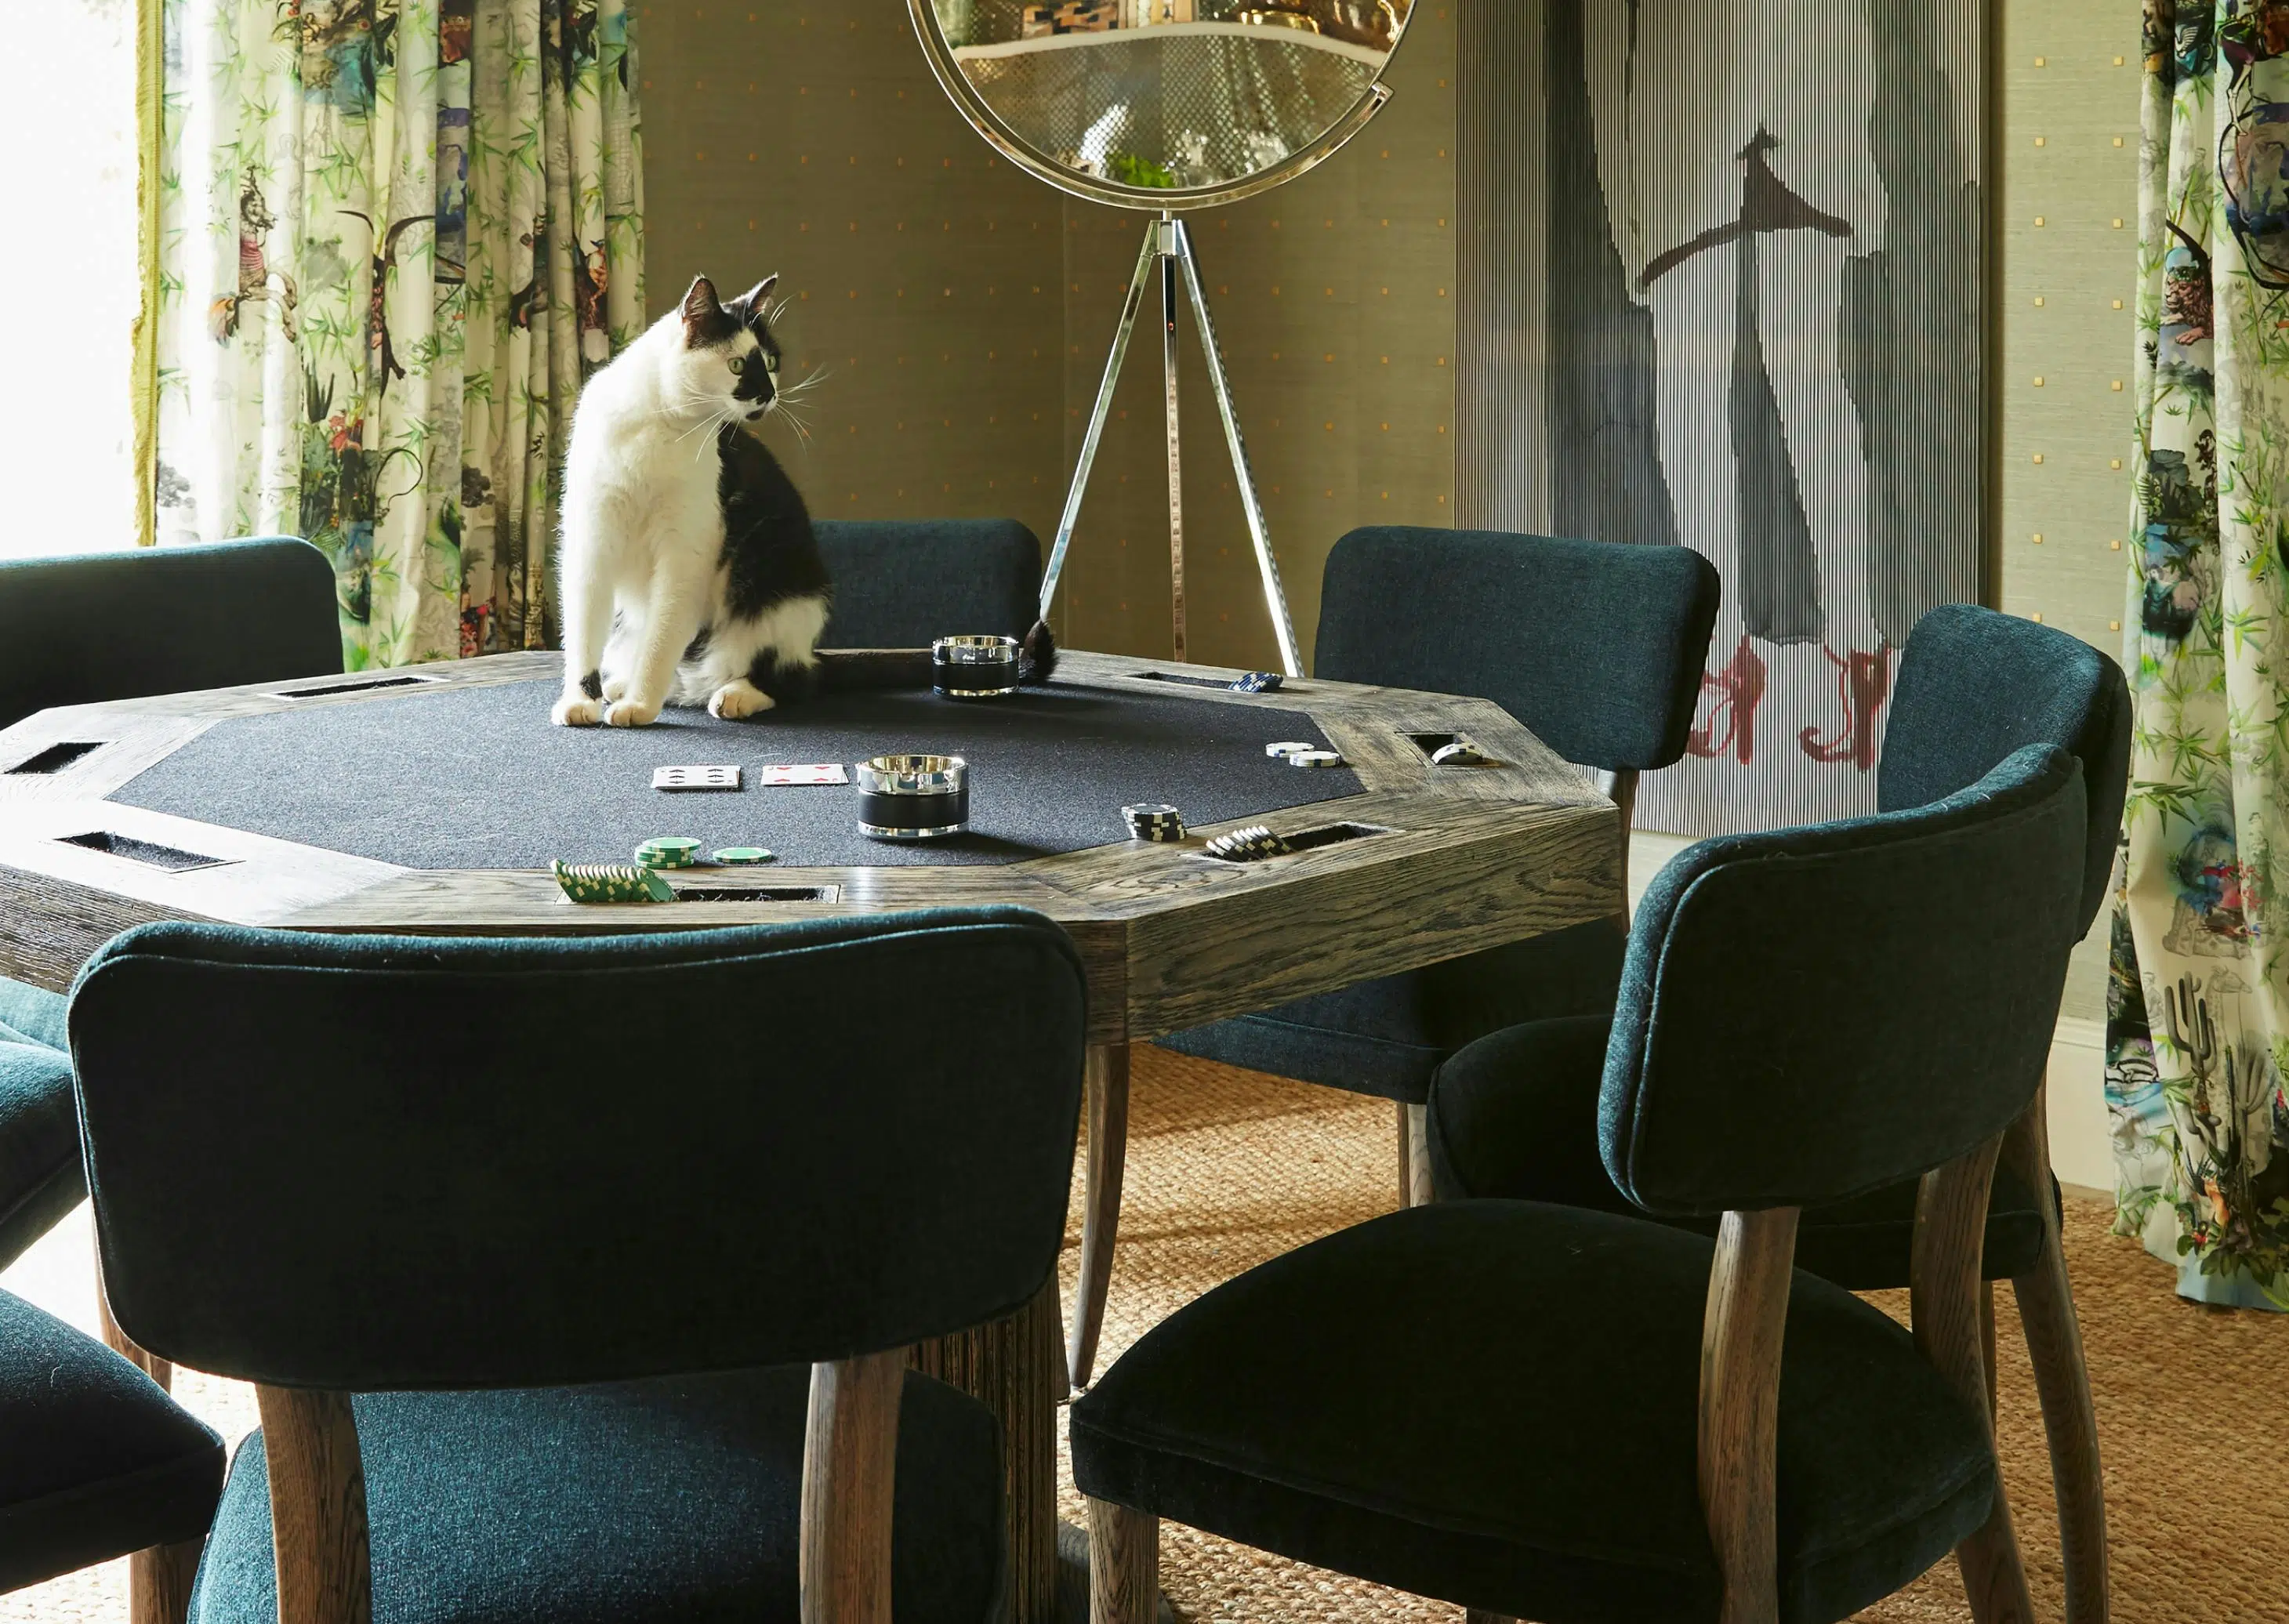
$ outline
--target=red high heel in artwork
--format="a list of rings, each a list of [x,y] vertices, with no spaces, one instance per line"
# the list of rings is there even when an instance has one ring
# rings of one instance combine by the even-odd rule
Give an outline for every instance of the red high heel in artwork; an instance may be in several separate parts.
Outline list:
[[[1694,729],[1687,737],[1688,752],[1703,758],[1715,758],[1730,749],[1742,765],[1749,764],[1753,757],[1755,712],[1765,693],[1767,674],[1766,665],[1744,633],[1728,665],[1716,674],[1703,673],[1701,692],[1717,696],[1706,725]]]
[[[1838,694],[1846,718],[1842,730],[1823,741],[1816,726],[1804,728],[1798,734],[1799,747],[1814,760],[1828,763],[1849,760],[1860,772],[1869,771],[1875,762],[1875,723],[1877,713],[1888,697],[1888,643],[1884,643],[1873,653],[1854,652],[1843,658],[1823,647],[1822,652],[1838,671]]]

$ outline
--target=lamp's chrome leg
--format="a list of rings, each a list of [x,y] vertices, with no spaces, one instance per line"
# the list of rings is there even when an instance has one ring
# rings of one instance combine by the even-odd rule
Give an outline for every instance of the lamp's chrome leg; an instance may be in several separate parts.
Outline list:
[[[1160,259],[1163,322],[1163,346],[1166,431],[1168,483],[1173,657],[1180,663],[1188,660],[1178,386],[1178,285],[1176,260],[1164,253]],[[1171,217],[1163,216],[1163,239]]]
[[[1266,607],[1278,641],[1284,672],[1290,676],[1303,675],[1295,632],[1235,412],[1229,385],[1188,229],[1182,220],[1171,220],[1168,226],[1176,257],[1181,263],[1202,347],[1259,566]]]
[[[1042,581],[1039,613],[1046,620],[1053,604],[1087,485],[1137,315],[1155,261],[1161,252],[1162,226],[1158,219],[1151,222],[1134,273]]]

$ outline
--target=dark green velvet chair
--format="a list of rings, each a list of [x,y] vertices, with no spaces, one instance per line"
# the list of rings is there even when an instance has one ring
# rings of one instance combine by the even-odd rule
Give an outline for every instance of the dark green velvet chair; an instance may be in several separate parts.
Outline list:
[[[822,554],[834,585],[834,602],[820,646],[836,649],[920,648],[950,633],[1023,636],[1036,622],[1041,565],[1040,543],[1027,527],[1013,520],[937,520],[929,521],[820,521],[815,527]]]
[[[2119,667],[2086,643],[2055,629],[1973,605],[1934,609],[1915,628],[1903,652],[1878,774],[1878,807],[1894,812],[1941,800],[1975,782],[2018,748],[2049,744],[2075,756],[2083,772],[2086,823],[2076,935],[2088,931],[2106,895],[2126,793],[2131,701]],[[1430,1098],[1427,1136],[1439,1198],[1508,1197],[1621,1213],[1634,1210],[1598,1157],[1601,1066],[1610,1021],[1590,1015],[1495,1034],[1459,1052],[1438,1072]],[[2042,1402],[2059,1506],[2070,1620],[2092,1624],[2107,1617],[2106,1530],[2094,1415],[2059,1233],[2058,1194],[2049,1166],[2042,1079],[2046,1058],[2002,1050],[1979,1063],[1994,1067],[2028,1063],[2035,1100],[2014,1131],[1994,1182],[1982,1250],[1986,1279],[2012,1279]],[[1917,1188],[1903,1182],[1805,1213],[1797,1242],[1797,1265],[1855,1291],[1908,1285]]]
[[[237,1452],[192,1596],[195,1624],[316,1623],[376,1620],[443,1624],[640,1624],[648,1620],[844,1618],[849,1587],[883,1586],[906,1624],[993,1618],[1002,1572],[1000,1435],[990,1410],[904,1365],[908,1345],[1015,1311],[1043,1289],[1061,1246],[1081,1090],[1086,991],[1077,953],[1053,923],[1017,910],[967,910],[654,935],[506,941],[341,937],[179,925],[131,930],[95,956],[76,986],[70,1023],[107,1287],[123,1330],[157,1355],[259,1384],[264,1427]]]
[[[204,1536],[222,1485],[223,1441],[124,1357],[8,1293],[0,1293],[0,1592],[12,1590],[136,1551],[195,1543]]]
[[[339,673],[343,662],[331,566],[317,549],[298,539],[274,537],[198,545],[0,561],[0,728],[43,709],[253,682]],[[65,1047],[62,997],[0,976],[0,1267],[11,1262],[85,1195]],[[0,754],[0,771],[19,763]]]
[[[2064,752],[2030,746],[1966,792],[1926,807],[1828,825],[1703,841],[1657,875],[1636,914],[1601,1069],[1597,1145],[1629,1214],[1506,1198],[1432,1203],[1360,1225],[1257,1267],[1184,1307],[1136,1343],[1071,1410],[1073,1469],[1090,1506],[1097,1624],[1144,1624],[1161,1517],[1306,1562],[1464,1605],[1478,1619],[1830,1624],[1896,1590],[1954,1549],[1995,1617],[2030,1615],[1991,1439],[1979,1331],[1978,1246],[1998,1145],[2033,1098],[2078,925],[2085,829],[2082,775]],[[1798,1213],[1922,1177],[1912,1333],[1840,1286],[1791,1265]],[[1716,1240],[1658,1219],[1718,1222]],[[1526,1028],[1566,1043],[1567,1022]]]
[[[1595,770],[1621,808],[1624,842],[1639,772],[1674,763],[1684,752],[1718,601],[1719,581],[1709,562],[1690,549],[1618,545],[1487,531],[1376,526],[1349,532],[1332,549],[1324,571],[1314,671],[1318,677],[1492,699],[1565,760]],[[1436,1065],[1465,1042],[1521,1021],[1611,1009],[1622,959],[1625,919],[1620,915],[1160,1039],[1161,1047],[1232,1065],[1394,1100],[1401,1203],[1428,1198],[1428,1170],[1422,1154],[1421,1112]],[[1075,1387],[1089,1381],[1111,1273],[1118,1186],[1086,1204],[1082,1266],[1069,1361]],[[1125,1122],[1125,1099],[1105,1110],[1092,1095],[1091,1124]],[[1092,1076],[1092,1090],[1126,1085]]]

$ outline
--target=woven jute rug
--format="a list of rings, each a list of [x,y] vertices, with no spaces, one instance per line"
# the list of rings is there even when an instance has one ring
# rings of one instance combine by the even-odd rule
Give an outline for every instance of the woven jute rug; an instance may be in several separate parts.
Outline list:
[[[2166,1271],[2131,1241],[2110,1235],[2104,1206],[2070,1202],[2066,1241],[2096,1398],[2108,1489],[2114,1619],[2120,1624],[2281,1624],[2289,1620],[2289,1318],[2205,1310],[2174,1296]],[[1256,1262],[1395,1206],[1397,1177],[1391,1105],[1142,1049],[1133,1069],[1131,1134],[1121,1237],[1100,1367],[1172,1310]],[[1179,1617],[1197,1624],[1372,1624],[1416,1620],[1460,1620],[1460,1610],[1285,1561],[1177,1526],[1163,1528],[1163,1586]],[[2032,1381],[2008,1290],[1998,1293],[2001,1450],[2039,1618],[2062,1616],[2052,1488]],[[124,1563],[116,1563],[0,1598],[0,1622],[126,1624]],[[1861,1618],[1889,1624],[1970,1624],[1951,1562]],[[186,1374],[178,1384],[184,1400],[234,1438],[255,1424],[251,1391],[237,1384]],[[1077,1262],[1079,1203],[1064,1262],[1068,1293]],[[1064,1516],[1082,1518],[1067,1475]],[[1903,1318],[1904,1293],[1876,1299]]]

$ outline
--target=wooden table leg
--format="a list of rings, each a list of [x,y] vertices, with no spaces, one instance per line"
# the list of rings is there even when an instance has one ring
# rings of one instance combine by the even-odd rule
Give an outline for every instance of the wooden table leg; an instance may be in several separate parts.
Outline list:
[[[1086,1059],[1088,1121],[1083,1230],[1074,1305],[1067,1349],[1068,1381],[1074,1390],[1085,1388],[1091,1380],[1107,1299],[1116,1244],[1125,1166],[1130,1077],[1130,1048],[1127,1044],[1090,1045]]]
[[[913,1353],[916,1367],[978,1397],[998,1414],[1002,1429],[1009,1582],[1009,1624],[1051,1624],[1057,1613],[1057,1571],[1056,1429],[1065,1379],[1057,1283],[1054,1276],[1033,1302],[1016,1316],[919,1346]]]

